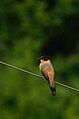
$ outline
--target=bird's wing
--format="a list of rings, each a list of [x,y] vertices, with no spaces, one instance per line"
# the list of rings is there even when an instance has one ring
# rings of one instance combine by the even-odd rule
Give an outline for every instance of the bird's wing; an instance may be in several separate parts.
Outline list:
[[[41,72],[45,79],[49,82],[49,78],[47,74],[47,71],[45,71],[41,70]]]
[[[54,80],[54,73],[50,71],[48,71],[48,75],[50,84],[51,87],[55,87]]]

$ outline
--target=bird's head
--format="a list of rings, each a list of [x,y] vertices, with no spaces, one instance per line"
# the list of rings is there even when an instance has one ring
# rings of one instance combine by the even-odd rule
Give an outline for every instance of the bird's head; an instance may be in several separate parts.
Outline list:
[[[37,58],[41,61],[42,60],[43,61],[47,61],[51,58],[48,56],[42,56],[39,58]]]

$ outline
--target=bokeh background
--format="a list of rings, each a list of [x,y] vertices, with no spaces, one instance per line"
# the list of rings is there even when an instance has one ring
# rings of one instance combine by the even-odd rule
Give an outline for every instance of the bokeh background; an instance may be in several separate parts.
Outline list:
[[[38,67],[38,62],[37,58],[43,55],[48,55],[51,57],[51,61],[55,69],[56,75],[56,81],[58,81],[76,88],[79,88],[79,0],[0,0],[0,60],[1,60],[14,65],[35,73],[40,74]],[[79,93],[74,92],[57,85],[56,86],[57,90],[57,94],[54,98],[50,93],[49,87],[46,81],[29,75],[4,66],[0,65],[0,119],[79,119]]]

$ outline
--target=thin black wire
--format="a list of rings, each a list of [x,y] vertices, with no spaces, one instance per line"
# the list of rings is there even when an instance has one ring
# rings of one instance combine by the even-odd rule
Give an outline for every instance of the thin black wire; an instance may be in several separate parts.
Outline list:
[[[2,61],[0,61],[0,64],[7,66],[20,71],[28,74],[36,77],[44,79],[45,78],[41,76],[32,72],[25,70],[10,64],[6,63]],[[79,92],[79,89],[74,88],[69,86],[56,81],[55,82],[55,83],[61,86],[69,89],[74,91]]]

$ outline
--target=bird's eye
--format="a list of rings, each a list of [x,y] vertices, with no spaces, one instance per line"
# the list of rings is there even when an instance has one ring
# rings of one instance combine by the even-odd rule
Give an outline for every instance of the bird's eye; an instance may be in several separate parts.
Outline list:
[[[47,61],[49,59],[45,58],[44,57],[44,61]]]

